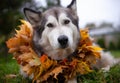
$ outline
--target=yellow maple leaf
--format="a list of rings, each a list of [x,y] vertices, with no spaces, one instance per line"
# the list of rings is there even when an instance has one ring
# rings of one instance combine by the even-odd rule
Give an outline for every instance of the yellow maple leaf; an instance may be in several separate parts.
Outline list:
[[[32,27],[30,23],[24,20],[20,20],[22,23],[23,24],[19,26],[20,30],[16,30],[17,34],[15,35],[18,37],[22,35],[28,36],[32,36],[33,35],[33,31]]]
[[[80,31],[80,35],[82,39],[88,38],[89,37],[88,30],[89,29],[81,29]]]
[[[85,62],[79,62],[75,71],[78,73],[82,74],[86,74],[90,72],[92,72],[92,71],[89,66],[91,65],[89,65]]]
[[[92,50],[95,51],[102,51],[102,48],[101,48],[97,46],[87,46],[87,48]]]

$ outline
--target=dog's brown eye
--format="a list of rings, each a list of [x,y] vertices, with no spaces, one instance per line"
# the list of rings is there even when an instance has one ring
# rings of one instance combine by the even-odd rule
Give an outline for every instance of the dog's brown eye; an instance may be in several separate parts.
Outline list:
[[[48,22],[47,27],[51,28],[55,26],[51,23],[49,23]]]
[[[64,20],[64,24],[69,24],[70,22],[70,20]]]

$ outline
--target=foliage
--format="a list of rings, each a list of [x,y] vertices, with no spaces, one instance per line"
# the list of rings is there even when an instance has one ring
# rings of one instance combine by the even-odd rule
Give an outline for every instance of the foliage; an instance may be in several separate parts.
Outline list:
[[[101,48],[97,46],[93,46],[93,45],[88,33],[88,30],[80,30],[81,39],[77,48],[75,52],[69,57],[59,61],[54,60],[50,58],[45,54],[44,54],[40,57],[36,54],[32,48],[32,31],[32,26],[27,22],[23,20],[22,21],[23,24],[19,26],[21,28],[18,30],[16,30],[16,32],[15,36],[11,38],[6,42],[9,49],[9,52],[14,54],[14,58],[16,59],[18,63],[21,67],[24,72],[29,76],[31,76],[31,74],[34,74],[33,78],[33,82],[36,81],[42,81],[42,82],[47,80],[51,77],[56,80],[58,80],[59,76],[65,78],[65,81],[74,77],[79,73],[81,74],[85,74],[91,72],[92,72],[90,65],[96,63],[96,59],[99,59],[100,57],[100,51],[102,50]]]
[[[79,75],[78,78],[78,83],[119,83],[120,81],[120,74],[117,72],[120,72],[120,65],[115,65],[115,66],[111,68],[109,72],[102,72],[101,70],[99,71],[95,71],[91,73],[84,75]]]
[[[7,51],[9,50],[7,50],[5,42],[11,35],[12,34],[14,33],[14,28],[15,30],[16,26],[20,24],[19,19],[23,19],[23,14],[21,12],[23,6],[24,8],[24,4],[25,5],[31,4],[28,6],[31,6],[34,2],[34,0],[0,0],[0,29],[1,27],[0,32],[0,48],[1,46],[0,54],[5,54],[1,56],[5,56],[7,55]]]
[[[61,6],[61,0],[46,0],[46,7],[40,6],[38,8],[39,10],[44,11],[47,9],[48,9],[54,6]]]
[[[16,28],[14,27],[20,23],[18,21],[20,18],[24,18],[23,17],[19,10],[20,10],[20,9],[25,2],[29,2],[32,0],[1,0],[0,3],[0,11],[1,9],[0,18],[0,27],[1,25],[0,36],[1,34],[4,35],[9,35],[13,29],[14,28]]]
[[[60,6],[60,0],[46,0],[48,8],[49,7],[50,7],[54,5],[59,6]]]
[[[118,39],[117,49],[120,50],[120,36]]]
[[[9,56],[7,57],[1,57],[0,55],[0,82],[3,83],[29,83],[29,80],[22,77],[19,73],[19,65],[15,62],[17,61],[12,59],[13,56],[9,54]],[[9,78],[5,76],[9,75],[11,75],[9,74],[16,75],[16,77],[14,77],[14,79],[11,77],[10,76]]]
[[[93,23],[90,23],[85,26],[85,27],[89,28],[91,31],[91,29],[95,29],[96,27],[97,26]]]
[[[111,41],[109,44],[109,48],[107,49],[112,50],[116,50],[116,48],[115,44]]]
[[[101,38],[102,39],[98,39],[97,44],[99,44],[102,48],[106,48],[105,45],[105,40]]]
[[[98,27],[100,28],[109,27],[113,28],[113,24],[111,23],[106,22],[102,22],[100,26]]]
[[[120,50],[112,50],[110,51],[115,58],[116,58],[120,57]]]
[[[19,74],[19,66],[16,61],[16,60],[12,59],[12,57],[14,56],[10,55],[7,57],[0,57],[0,79],[1,83],[32,83],[30,79],[24,78]],[[112,67],[109,72],[104,73],[100,71],[95,71],[91,73],[84,75],[79,75],[78,78],[78,83],[119,83],[120,81],[120,73],[119,75],[120,69],[120,65],[115,65],[117,66]],[[14,78],[5,78],[7,74],[8,75],[10,74],[14,74],[18,76],[13,79]],[[112,54],[116,56],[118,56],[115,54],[120,54],[120,51],[112,51]],[[118,57],[120,57],[119,55]]]
[[[116,43],[117,43],[116,45],[113,41],[115,40],[109,42],[109,44],[107,48],[105,45],[105,40],[102,38],[101,38],[97,40],[97,44],[101,46],[103,49],[104,47],[106,51],[106,49],[111,50],[120,50],[120,38],[118,36],[118,39]]]

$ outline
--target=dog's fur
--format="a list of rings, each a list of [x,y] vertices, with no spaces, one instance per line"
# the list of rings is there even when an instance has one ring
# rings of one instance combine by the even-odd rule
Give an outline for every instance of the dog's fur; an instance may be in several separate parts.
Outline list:
[[[32,24],[33,28],[33,47],[35,51],[40,57],[42,53],[48,54],[47,55],[51,58],[56,60],[60,60],[63,59],[67,57],[75,51],[77,46],[80,39],[78,23],[79,22],[78,19],[76,5],[76,0],[72,0],[71,4],[66,7],[68,8],[60,7],[54,7],[49,9],[42,13],[43,12],[37,12],[33,10],[26,8],[24,10],[25,15],[29,22]],[[111,66],[113,63],[111,62],[114,62],[114,58],[110,56],[110,54],[103,55],[106,53],[104,53],[102,51],[102,56],[101,60],[98,60],[97,65],[92,66],[95,67],[99,69],[102,68],[106,70],[108,70],[107,68]],[[76,79],[72,79],[67,82],[69,83],[77,83]],[[106,63],[104,64],[106,65],[101,65],[102,62]],[[21,71],[23,75],[24,74],[25,76],[25,73]],[[32,79],[32,76],[31,77]]]
[[[79,41],[80,36],[79,33],[78,21],[78,17],[75,11],[76,10],[76,6],[73,4],[75,4],[75,0],[73,0],[73,1],[67,8],[59,7],[54,7],[47,10],[43,13],[34,11],[30,9],[26,8],[25,7],[24,12],[27,18],[32,25],[34,30],[33,35],[33,47],[38,54],[41,55],[41,53],[45,53],[46,54],[53,59],[58,60],[66,58],[66,57],[72,53],[73,53],[77,46],[77,44]],[[66,40],[66,42],[63,41]]]

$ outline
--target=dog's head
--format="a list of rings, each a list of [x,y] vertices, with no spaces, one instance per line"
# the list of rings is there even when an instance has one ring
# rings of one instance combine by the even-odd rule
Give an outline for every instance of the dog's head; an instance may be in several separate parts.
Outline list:
[[[54,7],[49,9],[42,13],[41,12],[37,12],[33,10],[26,8],[24,10],[25,15],[29,22],[32,24],[33,28],[33,39],[34,47],[37,51],[39,54],[40,50],[39,47],[42,48],[43,52],[47,54],[47,55],[53,59],[57,59],[58,60],[66,58],[69,55],[74,52],[76,48],[79,41],[80,36],[79,35],[78,19],[76,11],[76,0],[73,0],[70,5],[69,4],[67,8],[61,7]]]

